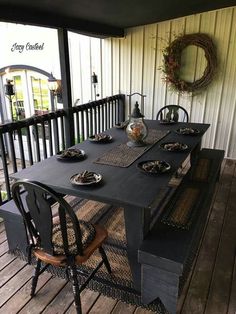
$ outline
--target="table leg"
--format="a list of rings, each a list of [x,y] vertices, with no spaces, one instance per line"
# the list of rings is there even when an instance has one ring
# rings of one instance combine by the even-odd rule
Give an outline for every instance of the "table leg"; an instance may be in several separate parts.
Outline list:
[[[201,143],[202,142],[198,143],[194,149],[192,151],[190,157],[190,161],[192,167],[201,149]]]
[[[127,244],[127,253],[131,270],[132,275],[135,289],[138,291],[141,291],[141,266],[138,262],[138,250],[142,242],[144,237],[147,233],[149,229],[150,221],[150,210],[134,207],[126,207],[124,211],[125,220],[125,224]]]

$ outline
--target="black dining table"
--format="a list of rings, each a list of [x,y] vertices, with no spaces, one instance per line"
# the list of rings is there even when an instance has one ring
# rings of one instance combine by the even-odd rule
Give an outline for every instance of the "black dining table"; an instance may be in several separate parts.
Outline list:
[[[153,211],[158,217],[158,204],[160,197],[168,186],[169,182],[177,170],[188,156],[190,153],[192,163],[200,148],[202,137],[209,127],[209,124],[195,123],[184,123],[162,124],[158,121],[154,120],[145,120],[149,130],[154,129],[158,130],[169,131],[167,135],[159,141],[154,144],[129,166],[125,167],[113,166],[95,163],[94,161],[121,143],[127,143],[128,139],[126,133],[123,129],[113,128],[104,132],[112,136],[112,140],[108,143],[94,143],[88,140],[74,146],[85,151],[86,158],[82,160],[73,162],[64,162],[58,159],[56,155],[42,161],[11,175],[12,178],[17,180],[22,179],[34,180],[45,184],[59,193],[72,195],[87,199],[124,207],[125,226],[127,243],[127,253],[132,274],[134,286],[137,291],[140,291],[141,285],[141,267],[138,261],[138,250],[145,236],[150,228]],[[159,175],[151,175],[144,173],[137,167],[138,163],[146,160],[163,160],[169,163],[171,167],[169,171]],[[83,172],[84,170],[93,171],[102,175],[102,180],[98,184],[87,186],[78,186],[71,183],[70,178],[75,174]],[[166,142],[176,142],[176,141],[184,143],[188,145],[188,149],[181,152],[173,152],[165,151],[160,148],[160,144]],[[180,135],[175,131],[182,127],[189,127],[200,130],[199,134],[193,135]]]

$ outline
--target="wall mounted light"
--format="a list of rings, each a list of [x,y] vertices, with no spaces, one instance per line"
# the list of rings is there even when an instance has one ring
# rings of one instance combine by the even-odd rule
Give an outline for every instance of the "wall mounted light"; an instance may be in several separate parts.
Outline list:
[[[98,83],[98,78],[96,74],[95,73],[94,71],[91,77],[91,82],[93,86],[94,90],[94,99],[96,102],[96,98],[100,96],[96,91]]]

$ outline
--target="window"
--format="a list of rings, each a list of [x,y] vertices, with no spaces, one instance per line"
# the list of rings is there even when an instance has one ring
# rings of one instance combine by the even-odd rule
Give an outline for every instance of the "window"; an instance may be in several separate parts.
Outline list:
[[[49,111],[50,102],[48,88],[48,82],[46,79],[36,78],[32,76],[31,77],[32,92],[34,105],[34,110],[36,114],[40,114],[45,113]]]

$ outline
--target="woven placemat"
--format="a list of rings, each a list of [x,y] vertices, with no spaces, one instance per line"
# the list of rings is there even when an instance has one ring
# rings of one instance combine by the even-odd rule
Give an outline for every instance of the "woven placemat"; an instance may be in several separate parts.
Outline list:
[[[169,131],[164,131],[160,130],[150,129],[147,137],[145,141],[147,145],[146,146],[138,147],[130,147],[125,143],[120,144],[109,151],[94,161],[94,163],[102,164],[120,167],[128,167],[136,160],[145,152],[152,147],[152,145],[159,141],[169,133]]]
[[[198,188],[188,187],[184,190],[183,190],[181,194],[177,196],[177,200],[174,196],[173,198],[170,202],[168,206],[167,205],[168,210],[164,211],[161,221],[164,223],[169,225],[175,227],[183,229],[189,229],[193,220],[194,216],[194,206],[198,198],[200,192]]]

